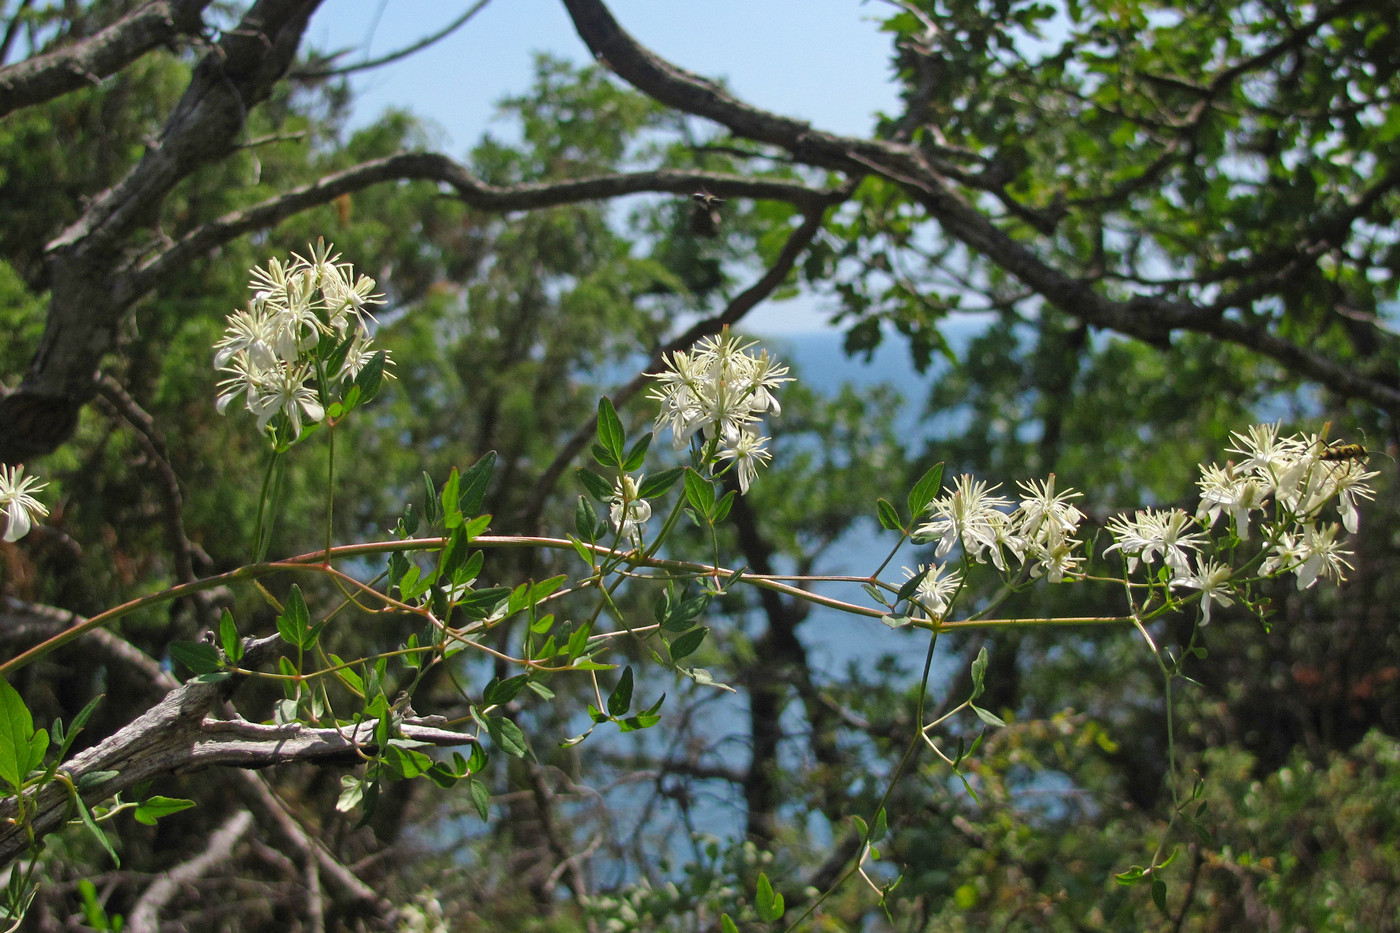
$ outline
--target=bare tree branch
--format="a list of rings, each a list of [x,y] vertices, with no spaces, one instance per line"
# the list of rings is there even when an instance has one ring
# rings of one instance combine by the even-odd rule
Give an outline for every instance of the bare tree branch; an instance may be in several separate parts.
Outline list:
[[[206,718],[210,710],[225,701],[242,678],[232,677],[215,683],[191,681],[170,692],[165,699],[110,737],[73,757],[59,768],[88,802],[99,802],[159,776],[218,766],[257,768],[295,761],[356,763],[361,753],[373,749],[377,719],[338,728],[314,728],[299,723],[268,725],[239,719],[219,720]],[[65,781],[54,781],[25,793],[24,798],[10,797],[0,801],[0,867],[26,852],[33,838],[39,838],[62,825],[73,807]],[[402,719],[395,723],[395,733],[409,740],[437,746],[454,746],[473,743],[476,736],[442,729],[435,720]],[[248,643],[244,663],[258,663],[271,655],[279,639],[275,635]],[[25,819],[17,819],[22,801]]]
[[[293,71],[289,76],[292,80],[317,80],[350,74],[375,68],[406,58],[434,44],[450,35],[473,18],[491,0],[480,0],[464,13],[441,29],[406,47],[373,59],[350,65],[331,68],[304,68]]]
[[[182,36],[197,36],[204,30],[202,13],[212,0],[152,0],[108,27],[76,43],[0,68],[0,117],[16,110],[58,97],[84,86],[93,85],[155,48]],[[7,34],[6,45],[12,40]]]
[[[674,66],[641,45],[618,25],[602,0],[563,0],[579,34],[596,58],[643,93],[675,108],[718,122],[736,134],[785,149],[800,162],[841,171],[870,171],[897,183],[938,222],[945,234],[1019,279],[1056,308],[1080,320],[1164,348],[1177,330],[1195,331],[1247,347],[1346,396],[1356,397],[1392,412],[1400,412],[1400,389],[1392,380],[1371,377],[1310,348],[1279,337],[1264,326],[1226,317],[1218,310],[1153,294],[1139,294],[1123,300],[1110,299],[1096,288],[1092,276],[1079,279],[1039,257],[1032,248],[1010,236],[945,181],[945,172],[920,152],[899,143],[846,138],[812,129],[807,123],[765,111],[735,99],[715,83]]]
[[[328,175],[316,181],[231,213],[198,227],[140,267],[132,277],[131,291],[136,295],[148,293],[167,277],[219,246],[249,232],[264,229],[308,209],[380,183],[410,180],[433,181],[449,186],[457,198],[473,208],[501,213],[536,209],[657,191],[688,196],[700,187],[726,197],[785,201],[805,210],[823,203],[825,193],[799,184],[709,172],[668,170],[611,174],[569,180],[502,187],[485,184],[456,161],[437,153],[409,152],[378,159]]]
[[[234,849],[252,826],[252,814],[247,810],[238,810],[227,819],[209,836],[205,848],[195,857],[161,874],[144,892],[127,918],[125,929],[131,933],[158,933],[160,926],[160,913],[179,893],[181,888],[196,881],[232,858]]]

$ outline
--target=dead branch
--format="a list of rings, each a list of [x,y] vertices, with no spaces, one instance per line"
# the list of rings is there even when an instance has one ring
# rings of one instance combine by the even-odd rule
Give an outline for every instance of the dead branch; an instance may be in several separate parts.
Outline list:
[[[211,709],[227,700],[242,678],[231,677],[215,682],[191,681],[170,692],[162,701],[109,738],[71,758],[59,769],[90,804],[100,802],[153,778],[215,766],[258,768],[295,761],[353,764],[373,748],[377,719],[337,728],[317,728],[298,723],[267,725],[239,719],[222,720],[207,718]],[[73,810],[68,783],[56,780],[23,795],[24,822],[18,821],[21,800],[13,796],[0,801],[0,867],[26,852],[31,841],[57,829]],[[407,719],[395,722],[395,734],[407,740],[440,747],[474,743],[476,737],[438,727],[435,721]],[[271,636],[249,643],[244,662],[252,665],[269,657],[280,639]]]

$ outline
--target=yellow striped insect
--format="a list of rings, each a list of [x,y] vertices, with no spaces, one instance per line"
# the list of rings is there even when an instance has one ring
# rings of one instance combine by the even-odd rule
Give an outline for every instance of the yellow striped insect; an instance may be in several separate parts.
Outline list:
[[[1318,459],[1322,461],[1335,461],[1364,460],[1368,455],[1367,449],[1360,444],[1353,443],[1351,444],[1333,444],[1326,447],[1318,454]]]

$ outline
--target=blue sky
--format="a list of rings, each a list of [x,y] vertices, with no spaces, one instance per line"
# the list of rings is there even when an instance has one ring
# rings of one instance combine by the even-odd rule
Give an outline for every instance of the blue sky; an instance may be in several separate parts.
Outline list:
[[[688,70],[727,81],[737,94],[755,105],[810,121],[824,130],[867,136],[878,111],[894,110],[897,100],[889,65],[890,38],[877,25],[896,8],[883,0],[613,0],[608,5],[624,28],[650,48]],[[441,132],[436,145],[449,154],[461,156],[489,129],[499,138],[512,138],[509,126],[493,120],[497,100],[529,89],[534,52],[545,51],[581,62],[591,60],[559,0],[490,0],[482,10],[453,35],[407,59],[355,75],[357,123],[369,123],[389,106],[408,109],[432,122]],[[466,11],[476,0],[327,0],[313,19],[307,34],[311,48],[352,51],[340,60],[346,64],[396,51],[438,30]],[[825,330],[827,316],[811,297],[801,296],[789,301],[763,304],[747,317],[745,329],[761,334],[798,333]]]
[[[738,94],[757,105],[809,120],[826,129],[851,134],[869,133],[875,112],[895,106],[894,86],[888,81],[889,42],[875,20],[896,11],[889,3],[871,0],[614,0],[609,5],[623,27],[649,47],[684,67],[710,77],[725,77]],[[532,53],[543,50],[584,62],[588,57],[559,0],[491,0],[469,23],[445,40],[402,61],[358,75],[354,81],[366,121],[388,106],[406,107],[440,125],[447,151],[460,154],[488,127],[497,99],[529,87]],[[390,52],[440,28],[465,11],[475,0],[326,0],[307,32],[312,45],[324,49],[356,49],[343,62]]]

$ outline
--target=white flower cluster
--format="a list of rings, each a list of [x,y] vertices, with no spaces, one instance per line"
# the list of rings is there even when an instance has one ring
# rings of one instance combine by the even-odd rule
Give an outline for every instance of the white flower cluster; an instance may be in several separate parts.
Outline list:
[[[1201,590],[1203,621],[1209,621],[1212,602],[1228,607],[1233,602],[1235,571],[1227,565],[1201,553],[1211,542],[1207,534],[1224,514],[1232,532],[1242,540],[1249,540],[1251,515],[1263,512],[1271,501],[1276,507],[1275,524],[1263,527],[1267,541],[1260,572],[1266,576],[1295,572],[1299,590],[1311,587],[1320,576],[1342,581],[1350,552],[1338,547],[1338,524],[1320,524],[1318,520],[1325,507],[1335,502],[1343,527],[1354,534],[1359,524],[1356,500],[1374,498],[1366,481],[1377,474],[1365,470],[1364,453],[1357,447],[1329,447],[1316,435],[1279,438],[1277,425],[1259,425],[1233,435],[1239,446],[1229,450],[1244,457],[1238,464],[1201,466],[1201,501],[1194,518],[1180,509],[1137,511],[1133,517],[1116,516],[1106,526],[1116,541],[1104,553],[1117,550],[1126,556],[1129,571],[1158,560],[1168,569],[1171,587]]]
[[[36,476],[24,477],[24,466],[12,467],[0,464],[0,508],[5,516],[6,522],[3,538],[4,542],[14,542],[25,536],[31,528],[34,520],[48,515],[48,509],[30,494],[44,488],[47,484],[39,481]]]
[[[1081,543],[1072,537],[1085,515],[1069,501],[1082,495],[1073,490],[1056,491],[1054,474],[1046,480],[1019,484],[1024,496],[1013,511],[1010,499],[991,494],[997,489],[964,473],[956,479],[952,489],[929,504],[930,520],[915,529],[915,537],[936,542],[935,556],[943,558],[958,544],[967,560],[980,563],[990,562],[1005,573],[1008,554],[1021,564],[1030,564],[1032,574],[1057,582],[1075,571],[1082,557],[1073,551]],[[941,571],[927,575],[919,587],[919,600],[935,614],[946,610],[945,598],[956,590],[959,582],[956,574],[943,575]]]
[[[1216,548],[1210,534],[1221,515],[1227,516],[1230,531],[1244,541],[1250,537],[1250,518],[1271,503],[1276,507],[1275,523],[1264,527],[1267,543],[1257,571],[1264,576],[1295,572],[1299,589],[1311,587],[1320,576],[1342,580],[1349,553],[1336,542],[1341,527],[1354,534],[1359,524],[1357,501],[1374,498],[1360,447],[1327,445],[1317,436],[1278,437],[1278,425],[1258,425],[1235,437],[1241,462],[1223,467],[1201,466],[1201,501],[1195,517],[1179,508],[1139,510],[1132,517],[1114,516],[1106,525],[1114,540],[1104,551],[1124,554],[1129,572],[1158,562],[1167,569],[1169,587],[1200,590],[1203,622],[1209,622],[1212,604],[1232,605],[1240,572],[1210,554]],[[1013,510],[1011,500],[994,494],[996,489],[965,474],[928,506],[929,520],[915,529],[916,538],[935,542],[935,556],[942,559],[958,545],[967,561],[991,564],[1006,573],[1010,558],[1031,568],[1032,574],[1058,582],[1076,571],[1081,560],[1074,535],[1085,515],[1069,501],[1081,495],[1071,490],[1056,492],[1053,473],[1046,481],[1019,484],[1024,496]],[[962,582],[959,574],[937,565],[921,565],[917,571],[904,570],[908,578],[923,574],[914,599],[935,618],[945,615]],[[1322,524],[1318,520],[1325,508],[1334,503],[1342,523]]]
[[[726,328],[719,336],[702,338],[689,352],[673,352],[664,372],[651,374],[661,384],[648,395],[662,403],[655,430],[672,429],[675,449],[684,449],[698,432],[705,445],[701,454],[714,470],[724,461],[732,461],[742,493],[746,493],[760,466],[767,463],[771,455],[763,445],[771,438],[761,436],[755,426],[763,412],[781,413],[773,391],[789,380],[787,367],[770,358],[766,350],[756,356],[747,352],[756,342],[745,342],[731,335]]]
[[[328,392],[356,376],[374,356],[367,324],[373,320],[366,307],[384,302],[381,295],[374,294],[375,280],[355,274],[352,265],[342,262],[323,241],[318,241],[307,259],[294,254],[288,264],[272,258],[265,268],[253,268],[249,308],[229,315],[225,336],[215,344],[215,367],[227,376],[220,382],[217,409],[222,415],[233,400],[244,395],[246,408],[257,416],[259,431],[266,430],[278,414],[284,415],[293,437],[300,435],[303,416],[314,423],[324,419]],[[324,360],[315,354],[325,336],[334,344]],[[325,372],[327,359],[334,364]]]

